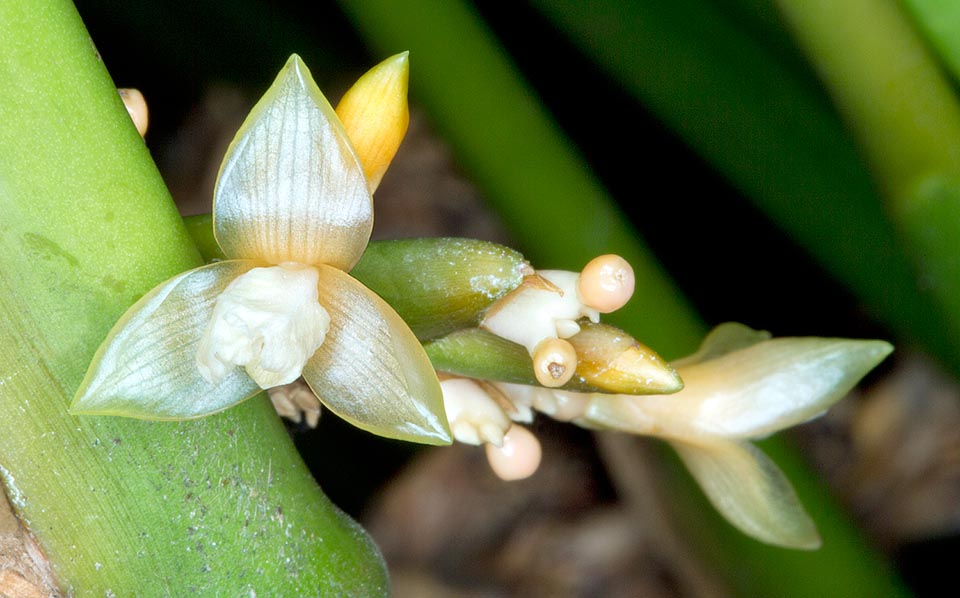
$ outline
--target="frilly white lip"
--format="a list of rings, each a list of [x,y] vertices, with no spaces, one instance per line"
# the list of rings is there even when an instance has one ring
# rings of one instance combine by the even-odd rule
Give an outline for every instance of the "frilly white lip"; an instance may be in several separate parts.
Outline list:
[[[211,319],[199,343],[196,359],[201,376],[212,384],[219,384],[234,366],[243,366],[250,377],[263,389],[291,383],[300,376],[306,362],[322,344],[329,327],[330,316],[318,301],[318,271],[314,268],[293,263],[286,263],[278,266],[255,268],[233,280],[217,298]]]

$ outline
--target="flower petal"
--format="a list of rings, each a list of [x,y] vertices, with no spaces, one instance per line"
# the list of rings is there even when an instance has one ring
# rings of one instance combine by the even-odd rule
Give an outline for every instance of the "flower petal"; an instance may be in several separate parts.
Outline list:
[[[409,125],[409,114],[407,97],[409,66],[408,53],[404,52],[386,59],[363,75],[346,93],[336,107],[336,111],[363,166],[371,195],[375,191],[399,147]]]
[[[683,443],[672,444],[715,508],[733,525],[748,535],[766,543],[798,549],[817,549],[821,543],[815,525],[803,508],[789,482],[780,470],[765,454],[748,442],[719,442],[699,445]]]
[[[350,276],[335,268],[319,266],[319,301],[330,314],[331,322],[324,342],[304,368],[304,378],[324,404],[331,410],[358,427],[383,436],[432,444],[450,444],[451,435],[444,410],[440,386],[430,361],[411,330],[387,303]]]
[[[703,340],[697,352],[678,360],[672,361],[671,365],[675,368],[687,366],[713,359],[734,351],[748,347],[771,338],[771,333],[764,331],[758,331],[738,322],[725,322],[712,329]]]
[[[197,345],[212,313],[217,296],[233,279],[256,266],[254,262],[236,260],[215,263],[186,272],[156,287],[132,306],[113,328],[99,349],[71,405],[71,412],[75,414],[117,415],[145,419],[183,419],[199,417],[223,410],[256,394],[261,389],[238,367],[217,385],[206,382],[201,376],[196,363]]]
[[[373,220],[372,202],[361,165],[337,116],[314,82],[300,57],[293,55],[268,91],[251,112],[228,149],[220,171],[214,198],[214,230],[218,242],[229,258],[259,259],[275,264],[290,261],[311,265],[325,263],[347,271],[357,262],[369,239]]]
[[[887,342],[804,337],[766,340],[703,362],[677,368],[686,386],[676,394],[647,396],[595,395],[586,414],[589,420],[606,427],[671,439],[720,438],[759,438],[810,419],[822,413],[847,393],[868,372],[889,354],[892,348]]]
[[[678,368],[688,390],[673,396],[683,403],[680,409],[687,412],[691,424],[709,433],[728,437],[759,438],[805,421],[822,413],[849,392],[860,379],[892,351],[892,345],[882,341],[798,337],[771,339],[699,364]]]

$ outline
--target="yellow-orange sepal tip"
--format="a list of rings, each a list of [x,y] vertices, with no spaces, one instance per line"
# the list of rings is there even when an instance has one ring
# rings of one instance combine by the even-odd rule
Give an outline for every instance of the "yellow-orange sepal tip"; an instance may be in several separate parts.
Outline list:
[[[409,112],[407,100],[409,64],[407,51],[386,59],[363,75],[345,94],[336,108],[336,113],[340,118],[363,167],[371,194],[376,189],[398,149],[409,125]]]

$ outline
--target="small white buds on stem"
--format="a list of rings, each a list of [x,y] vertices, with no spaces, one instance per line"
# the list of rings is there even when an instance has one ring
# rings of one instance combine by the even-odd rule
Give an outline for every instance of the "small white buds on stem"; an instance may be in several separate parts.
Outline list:
[[[520,480],[531,476],[538,469],[542,456],[541,445],[535,436],[527,429],[513,424],[505,434],[501,446],[486,444],[486,454],[491,468],[497,476],[506,481]]]
[[[590,261],[581,273],[555,270],[542,270],[524,278],[522,284],[490,307],[481,323],[481,327],[503,338],[524,346],[532,357],[536,380],[546,387],[559,387],[569,382],[577,368],[577,353],[567,339],[581,332],[580,320],[585,318],[594,323],[599,322],[599,313],[608,313],[620,308],[628,301],[634,290],[634,275],[632,269],[624,259],[615,255],[603,255]]]
[[[578,283],[578,290],[581,301],[586,305],[602,313],[610,313],[619,309],[625,305],[633,295],[635,284],[635,278],[632,268],[626,260],[617,255],[607,254],[595,258],[588,263],[581,272]]]
[[[577,364],[577,355],[573,347],[568,341],[557,338],[548,338],[543,340],[537,345],[532,354],[535,375],[538,382],[542,385],[548,387],[558,387],[567,383],[574,374]]]

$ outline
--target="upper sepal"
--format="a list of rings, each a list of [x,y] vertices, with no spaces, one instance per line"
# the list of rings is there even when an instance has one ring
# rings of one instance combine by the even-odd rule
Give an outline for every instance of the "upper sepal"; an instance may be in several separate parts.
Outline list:
[[[214,230],[218,242],[228,257],[260,260],[275,264],[291,261],[311,265],[328,264],[346,271],[359,259],[369,240],[373,219],[372,201],[362,166],[339,119],[298,56],[293,55],[264,96],[252,110],[229,147],[221,167],[214,196]]]
[[[332,411],[356,426],[382,436],[430,444],[450,444],[452,437],[444,410],[440,386],[433,368],[422,347],[408,326],[386,302],[347,274],[334,268],[319,266],[319,300],[330,315],[330,327],[323,343],[304,368],[303,377],[322,402]]]
[[[70,407],[71,413],[125,416],[144,419],[173,420],[196,418],[223,410],[256,394],[261,389],[238,367],[215,386],[202,379],[196,364],[197,345],[212,313],[217,297],[232,280],[255,266],[252,262],[235,260],[215,263],[185,272],[156,287],[129,309],[113,328],[99,349]]]

